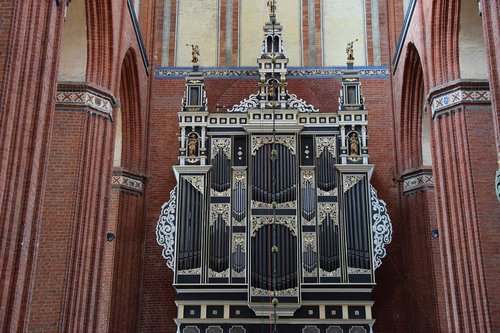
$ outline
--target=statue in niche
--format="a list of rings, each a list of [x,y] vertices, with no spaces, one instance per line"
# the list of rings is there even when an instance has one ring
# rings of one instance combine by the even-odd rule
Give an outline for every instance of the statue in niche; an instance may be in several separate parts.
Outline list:
[[[359,137],[357,133],[355,132],[351,135],[350,140],[350,155],[359,155]]]
[[[353,46],[355,41],[356,42],[359,40],[357,39],[351,42],[347,43],[346,49],[347,59],[349,61],[353,61],[355,59],[354,56],[354,51]]]
[[[188,140],[188,156],[191,157],[195,157],[199,154],[197,154],[198,139],[196,134],[193,133],[189,135]]]
[[[199,47],[198,45],[194,45],[186,44],[186,46],[191,46],[192,50],[192,62],[193,64],[197,64],[199,62],[200,52]]]

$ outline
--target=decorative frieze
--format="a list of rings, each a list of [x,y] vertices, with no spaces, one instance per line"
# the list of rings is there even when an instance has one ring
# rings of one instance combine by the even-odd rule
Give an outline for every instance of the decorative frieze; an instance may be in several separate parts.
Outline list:
[[[289,78],[314,78],[318,77],[329,78],[340,78],[345,70],[345,68],[342,68],[302,68],[290,70],[286,73]],[[221,77],[258,77],[260,72],[256,69],[222,69],[200,69],[206,77],[220,78]],[[180,68],[158,67],[154,70],[155,79],[170,78],[185,78],[192,70],[192,68]],[[383,66],[381,67],[361,67],[355,69],[359,69],[361,77],[366,78],[389,78],[389,71],[387,67]]]
[[[56,103],[56,110],[69,110],[86,112],[100,116],[111,121],[112,117],[113,108],[115,104],[115,98],[110,92],[102,88],[84,83],[63,83],[59,84],[55,99]]]
[[[113,172],[111,183],[112,188],[122,190],[135,192],[139,194],[143,193],[144,189],[145,177],[142,175],[134,175],[134,174],[122,169],[118,169]]]
[[[273,218],[272,216],[256,216],[252,218],[252,237],[255,237],[259,229],[266,225],[269,225],[275,223],[279,225],[283,225],[287,227],[291,231],[294,236],[297,236],[297,225],[295,216],[278,216]]]
[[[452,108],[459,105],[465,105],[470,104],[474,105],[481,104],[491,104],[491,93],[488,85],[486,81],[465,81],[459,80],[435,89],[429,95],[433,119],[434,118],[455,108]]]
[[[434,179],[431,171],[422,171],[420,172],[411,174],[407,176],[402,178],[403,188],[403,193],[406,194],[414,191],[419,189],[428,188],[434,188]]]
[[[268,290],[252,287],[251,290],[251,295],[254,296],[264,296],[289,297],[293,297],[298,295],[298,288],[292,288],[284,290],[278,290],[276,291]]]
[[[295,136],[279,136],[281,135],[275,136],[263,136],[253,135],[252,138],[252,155],[255,155],[257,151],[263,146],[267,144],[277,143],[283,145],[289,149],[294,156],[296,153],[296,141]]]

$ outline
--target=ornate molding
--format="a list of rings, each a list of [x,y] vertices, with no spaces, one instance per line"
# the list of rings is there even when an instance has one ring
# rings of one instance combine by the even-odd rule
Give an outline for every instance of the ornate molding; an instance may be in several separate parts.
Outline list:
[[[320,276],[323,277],[340,277],[341,275],[341,269],[340,267],[334,271],[326,271],[321,268],[320,269]]]
[[[328,78],[340,78],[345,70],[345,67],[332,67],[328,68],[297,68],[289,70],[287,76],[290,78],[315,78],[319,77]],[[258,69],[248,68],[210,68],[204,69],[200,69],[206,77],[220,78],[221,77],[247,77],[256,78],[260,75]],[[192,70],[192,68],[182,68],[156,67],[154,71],[154,75],[156,79],[169,78],[185,78]],[[357,67],[354,69],[359,70],[361,77],[366,78],[388,78],[389,74],[389,69],[385,66],[379,67]]]
[[[286,136],[278,135],[273,138],[273,136],[268,136],[252,135],[252,155],[255,156],[257,151],[266,144],[272,144],[273,142],[281,144],[288,148],[294,156],[296,153],[296,141],[295,136]]]
[[[338,225],[338,208],[336,203],[319,203],[318,205],[319,223],[321,225],[328,215],[333,220],[335,225]]]
[[[289,110],[290,109],[296,109],[301,113],[318,113],[319,109],[316,108],[312,105],[307,103],[302,99],[298,98],[297,95],[289,93],[290,94],[288,94],[290,98],[287,102]]]
[[[371,274],[371,270],[370,269],[366,269],[358,268],[348,267],[347,272],[349,274]]]
[[[213,225],[219,216],[222,216],[222,218],[226,225],[229,226],[230,224],[230,204],[211,204],[210,207],[210,225]]]
[[[279,203],[276,206],[277,209],[294,209],[298,206],[296,205],[297,201],[289,201],[291,202]],[[252,201],[252,208],[256,208],[257,209],[261,208],[268,209],[272,209],[274,205],[270,204],[261,202],[253,200]]]
[[[403,195],[413,191],[424,188],[434,188],[434,180],[433,175],[431,170],[420,170],[416,173],[412,173],[402,177],[403,191]]]
[[[279,290],[275,291],[262,289],[253,287],[251,287],[251,295],[254,296],[266,296],[287,297],[293,297],[298,295],[298,288],[292,288],[284,290]]]
[[[245,99],[238,104],[233,106],[232,108],[227,111],[230,113],[247,113],[249,109],[254,109],[258,108],[260,102],[258,98],[258,94],[252,94],[246,99]]]
[[[224,278],[225,277],[229,277],[230,268],[222,272],[217,272],[210,269],[208,271],[208,276],[211,277],[219,278],[220,277]]]
[[[373,186],[370,186],[370,199],[372,207],[372,225],[373,247],[373,261],[374,269],[378,268],[381,264],[383,259],[386,255],[386,251],[385,246],[391,242],[392,238],[392,223],[387,211],[386,203],[382,200],[378,199],[377,192]]]
[[[343,192],[345,193],[351,189],[353,187],[360,181],[364,178],[364,176],[356,175],[343,175],[343,180],[344,190]]]
[[[139,194],[143,194],[145,182],[146,177],[141,174],[135,174],[130,172],[123,169],[117,169],[113,171],[111,183],[112,188],[122,190],[135,192]]]
[[[333,156],[331,157],[336,157],[336,137],[316,137],[316,158],[319,158],[323,152],[325,148],[329,151],[328,152]]]
[[[197,268],[185,270],[180,270],[176,273],[179,275],[201,275],[201,267],[199,268]]]
[[[282,225],[288,228],[292,232],[293,236],[297,236],[297,227],[296,216],[277,216],[274,218],[271,216],[254,216],[252,219],[252,224],[251,237],[255,237],[258,230],[264,226],[269,225],[275,223],[279,225]]]
[[[471,81],[457,80],[443,86],[438,87],[432,90],[429,95],[429,99],[433,118],[440,116],[442,114],[454,109],[454,106],[471,104],[475,105],[480,104],[491,104],[491,94],[488,83],[487,81],[477,80]]]
[[[176,226],[177,195],[177,186],[175,186],[170,193],[170,200],[162,205],[161,212],[157,225],[156,231],[157,239],[157,243],[161,246],[163,246],[162,255],[167,261],[167,266],[174,271],[175,269],[175,248]]]
[[[183,180],[184,179],[190,183],[194,188],[203,194],[204,194],[204,189],[205,189],[203,176],[183,176]]]
[[[56,105],[56,110],[63,110],[87,112],[87,113],[96,115],[108,120],[112,120],[112,114],[116,101],[112,93],[103,88],[85,83],[60,83],[55,97]]]
[[[231,139],[229,138],[212,138],[211,141],[211,159],[214,159],[217,155],[219,153],[219,149],[222,148],[222,152],[226,155],[227,159],[231,159]]]

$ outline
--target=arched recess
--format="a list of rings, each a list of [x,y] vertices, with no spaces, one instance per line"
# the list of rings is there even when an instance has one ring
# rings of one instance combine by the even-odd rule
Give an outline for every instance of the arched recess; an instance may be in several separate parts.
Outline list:
[[[144,163],[144,157],[142,152],[144,119],[142,114],[137,67],[137,58],[134,50],[129,50],[126,54],[122,65],[119,92],[120,106],[115,115],[116,128],[113,179],[120,179],[118,186],[114,186],[111,198],[111,207],[115,207],[116,211],[112,222],[116,235],[113,261],[111,289],[111,305],[109,323],[109,332],[135,332],[138,328],[140,273],[142,253],[142,246],[144,239],[143,216],[143,201],[144,179],[143,173]],[[136,186],[141,183],[142,189]]]
[[[438,302],[440,293],[439,288],[439,254],[432,235],[436,227],[432,169],[428,166],[432,163],[431,152],[431,118],[428,113],[425,102],[426,83],[421,61],[418,50],[411,42],[407,47],[403,79],[401,108],[400,129],[401,175],[403,187],[402,206],[402,215],[404,219],[404,239],[401,243],[405,262],[404,268],[405,272],[409,310],[409,326],[413,332],[441,332],[440,325],[442,318]]]
[[[420,167],[424,165],[424,155],[427,163],[430,155],[430,134],[429,127],[430,118],[425,107],[425,89],[424,76],[420,57],[413,43],[408,44],[403,77],[404,77],[402,93],[401,133],[402,171],[404,171]]]
[[[81,82],[85,81],[87,65],[87,32],[86,9],[86,0],[72,0],[68,6],[62,37],[62,44],[59,71],[59,81]]]
[[[483,27],[481,19],[477,0],[461,0],[460,16],[459,51],[460,75],[461,79],[488,79],[488,65],[486,55],[486,51],[484,39]]]

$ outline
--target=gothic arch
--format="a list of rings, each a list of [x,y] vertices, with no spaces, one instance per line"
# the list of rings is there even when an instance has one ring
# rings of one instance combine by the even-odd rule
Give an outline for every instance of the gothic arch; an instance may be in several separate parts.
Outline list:
[[[405,275],[408,279],[407,284],[412,291],[408,293],[409,317],[409,324],[413,332],[440,332],[440,309],[438,305],[437,286],[438,255],[433,252],[431,230],[435,229],[435,208],[433,190],[432,171],[429,167],[431,141],[430,124],[430,115],[426,111],[425,97],[426,87],[425,76],[418,50],[413,43],[409,43],[407,47],[403,77],[400,126],[400,142],[402,182],[402,215],[405,225],[403,233],[402,249],[405,260]]]
[[[144,240],[143,215],[143,190],[133,190],[125,186],[112,193],[112,205],[116,206],[116,214],[111,222],[115,227],[116,241],[113,257],[113,279],[111,288],[112,294],[110,308],[109,331],[114,332],[136,332],[138,327],[140,274],[142,245]],[[114,164],[114,177],[137,180],[141,182],[144,189],[144,180],[143,176],[144,160],[141,149],[143,145],[143,122],[139,85],[137,57],[134,50],[130,49],[126,54],[122,63],[119,88],[119,94],[120,106],[116,113],[115,158],[118,152],[120,156],[119,165]]]
[[[400,129],[402,160],[402,171],[412,169],[423,165],[423,153],[422,144],[427,138],[422,138],[423,119],[422,112],[424,112],[425,102],[425,81],[420,56],[414,44],[410,43],[407,47],[406,59],[403,77],[402,98],[402,108]]]
[[[126,53],[122,65],[119,87],[119,94],[121,118],[122,141],[121,162],[120,166],[128,169],[132,171],[139,171],[142,169],[143,159],[141,149],[144,143],[143,136],[143,128],[144,120],[142,115],[141,100],[139,85],[138,67],[137,56],[135,50],[131,48]]]

